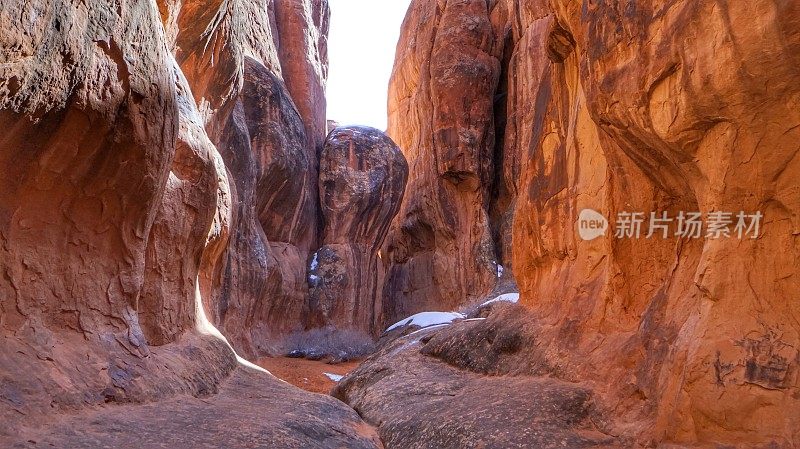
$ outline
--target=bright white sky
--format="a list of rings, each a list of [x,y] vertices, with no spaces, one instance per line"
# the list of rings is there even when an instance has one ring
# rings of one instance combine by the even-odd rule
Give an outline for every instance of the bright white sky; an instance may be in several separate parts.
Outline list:
[[[329,57],[329,78],[327,86],[327,117],[343,125],[368,125],[385,131],[387,124],[387,91],[394,61],[395,52],[402,22],[411,0],[328,0],[332,12],[328,45]]]

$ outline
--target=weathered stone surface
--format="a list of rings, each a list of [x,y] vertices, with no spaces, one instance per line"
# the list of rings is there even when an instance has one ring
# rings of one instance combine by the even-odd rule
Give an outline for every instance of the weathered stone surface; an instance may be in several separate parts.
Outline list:
[[[379,251],[392,220],[397,213],[403,197],[408,174],[408,166],[404,157],[394,142],[379,130],[365,127],[340,127],[333,130],[327,138],[320,157],[320,176],[319,183],[322,212],[324,218],[323,245],[315,254],[310,276],[312,285],[310,300],[314,324],[361,331],[374,336],[382,330],[383,317],[382,302],[383,295],[384,265],[379,258]]]
[[[210,300],[209,315],[241,354],[252,357],[281,351],[282,339],[286,334],[301,330],[307,313],[307,273],[309,252],[316,244],[318,228],[316,150],[309,142],[304,123],[284,82],[276,37],[282,24],[275,5],[265,8],[257,2],[243,0],[213,5],[217,12],[209,11],[209,5],[182,4],[178,20],[177,57],[201,109],[207,132],[223,157],[231,185],[231,203],[230,240],[215,261],[209,259]],[[301,34],[312,31],[294,28],[313,25],[290,18],[283,26],[286,32]],[[208,42],[214,42],[216,51],[206,51]],[[294,76],[309,75],[295,70]]]
[[[162,345],[173,342],[183,333],[195,327],[197,286],[202,256],[208,244],[209,229],[218,211],[229,212],[229,189],[221,158],[205,132],[188,84],[176,63],[172,60],[172,70],[177,90],[179,121],[178,133],[172,165],[147,243],[144,286],[136,308],[139,314],[139,323],[149,345]]]
[[[469,27],[445,19],[449,8],[467,8],[471,2],[439,2],[413,1],[401,39],[390,98],[391,134],[411,161],[410,189],[388,244],[393,265],[391,282],[405,293],[389,293],[388,303],[400,316],[424,309],[450,309],[466,297],[445,299],[427,276],[430,271],[441,286],[453,279],[436,266],[444,220],[426,217],[425,211],[443,210],[448,190],[426,180],[445,173],[453,145],[435,113],[437,101],[456,92],[476,108],[492,100],[497,145],[480,162],[495,165],[481,181],[496,253],[517,279],[524,303],[542,323],[536,338],[556,376],[591,388],[602,408],[610,410],[608,431],[639,445],[725,445],[794,447],[798,444],[800,339],[797,269],[798,229],[797,161],[800,37],[800,9],[786,2],[618,2],[518,1],[476,2]],[[612,234],[618,212],[644,213],[713,212],[764,212],[759,239],[719,238],[664,238],[616,239]],[[498,59],[500,82],[489,90],[479,76],[446,93],[427,87],[438,74],[443,81],[481,72],[464,69],[439,73],[437,46],[466,30],[481,36],[482,53],[470,45],[450,47],[464,58],[479,58],[485,53]],[[604,238],[583,242],[575,231],[579,213],[589,207],[612,219],[612,232]],[[454,127],[468,136],[475,126],[453,120]],[[472,257],[450,258],[457,267],[473,265]],[[413,259],[401,257],[398,248],[412,248]],[[414,300],[425,292],[432,303]]]
[[[451,309],[487,293],[494,285],[497,276],[497,262],[488,214],[489,198],[493,164],[494,132],[493,98],[500,76],[498,45],[485,0],[443,2],[417,1],[412,3],[401,34],[394,72],[389,91],[389,136],[397,142],[410,164],[409,192],[387,240],[385,252],[391,264],[387,285],[386,315],[389,323],[422,310]]]
[[[93,331],[129,322],[143,278],[147,237],[174,154],[178,123],[174,75],[170,58],[158,34],[143,39],[138,50],[131,49],[131,41],[162,26],[150,7],[126,5],[123,12],[137,22],[134,26],[115,13],[108,17],[86,6],[76,7],[8,2],[0,12],[3,25],[2,120],[5,130],[0,158],[4,174],[0,194],[4,280],[3,284],[4,326],[17,330],[33,313],[60,322],[69,315],[73,328]],[[55,54],[65,55],[62,59],[51,57]],[[46,8],[44,16],[38,8]]]
[[[380,247],[391,221],[396,214],[403,197],[408,174],[408,165],[402,153],[395,143],[381,131],[367,127],[352,126],[335,128],[330,134],[320,155],[320,197],[324,220],[323,241],[327,244],[355,243],[371,246],[374,253]]]
[[[301,328],[306,304],[307,285],[306,276],[308,251],[316,229],[309,170],[311,165],[306,156],[305,136],[302,123],[281,81],[255,61],[246,60],[244,91],[235,106],[218,146],[234,183],[234,232],[219,269],[219,287],[214,293],[214,312],[224,333],[233,339],[235,347],[249,356],[273,352],[280,336]]]
[[[76,5],[10,1],[0,5],[0,58],[0,125],[5,130],[0,145],[0,259],[0,339],[3,423],[12,427],[23,417],[34,422],[37,416],[103,402],[107,396],[136,400],[176,391],[196,391],[198,384],[225,375],[223,365],[211,366],[204,375],[178,352],[170,362],[150,352],[140,325],[137,307],[144,281],[147,242],[170,171],[179,130],[175,72],[164,43],[160,20],[152,5],[124,2],[113,11],[94,1]],[[196,381],[177,382],[182,375],[195,376]]]
[[[489,448],[622,447],[616,439],[600,432],[596,423],[602,421],[602,414],[595,409],[591,391],[583,385],[540,377],[549,369],[541,364],[540,349],[532,347],[531,318],[517,306],[500,307],[484,321],[462,321],[445,328],[428,328],[400,338],[389,344],[341,381],[332,394],[353,406],[366,421],[375,425],[387,448]],[[495,365],[488,358],[501,362]]]
[[[153,404],[138,406],[124,405],[89,411],[48,423],[45,427],[26,431],[18,440],[8,439],[8,447],[44,448],[59,447],[82,448],[120,447],[230,448],[239,447],[270,447],[292,449],[323,449],[344,447],[355,449],[375,449],[383,447],[374,430],[364,423],[353,410],[341,406],[335,399],[320,395],[311,395],[262,373],[240,368],[221,385],[216,395],[203,397],[184,396]],[[5,440],[0,435],[0,444]]]
[[[620,410],[619,429],[637,436],[641,443],[667,441],[690,444],[798,445],[796,422],[800,422],[798,358],[800,304],[792,300],[800,290],[796,272],[799,197],[794,182],[798,135],[798,71],[800,10],[794,5],[766,2],[730,3],[702,1],[662,5],[658,2],[640,2],[625,9],[609,4],[597,4],[582,11],[569,2],[551,2],[553,10],[539,20],[532,14],[519,33],[527,51],[517,50],[518,62],[530,68],[529,76],[518,72],[516,92],[538,92],[532,103],[542,106],[521,122],[538,131],[522,137],[520,148],[531,148],[532,168],[522,175],[514,228],[514,267],[525,302],[552,325],[542,336],[574,378],[592,379],[610,407]],[[673,218],[680,211],[764,212],[763,235],[757,240],[732,238],[602,239],[584,243],[574,232],[578,212],[589,206],[614,219],[620,211],[669,213]]]
[[[194,119],[197,110],[184,81],[164,46],[156,13],[148,6],[123,3],[115,14],[96,4],[86,4],[84,14],[69,8],[37,2],[10,2],[0,9],[4,58],[18,48],[31,57],[9,59],[0,74],[2,87],[0,121],[7,130],[0,149],[4,178],[0,203],[3,277],[0,286],[0,412],[2,437],[17,434],[21,425],[36,426],[54,415],[104,403],[149,401],[181,393],[200,394],[211,390],[235,368],[235,357],[221,341],[182,334],[194,326],[195,287],[200,253],[214,215],[216,184],[215,151]],[[62,54],[70,66],[52,66],[53,54]],[[33,29],[18,19],[40,17]],[[182,256],[180,262],[165,256],[172,251]]]
[[[327,0],[273,0],[279,44],[279,56],[286,85],[303,119],[310,147],[315,150],[310,154],[314,157],[317,148],[321,147],[327,135],[327,131],[325,86],[328,78],[328,60],[327,41],[330,22],[330,10]]]
[[[180,2],[180,9],[173,9],[177,17],[176,21],[175,56],[191,87],[211,141],[217,144],[244,84],[245,62],[248,58],[257,61],[277,77],[282,76],[275,36],[275,24],[269,15],[271,1],[239,0],[230,1],[216,0],[205,2],[187,0]],[[159,0],[160,5],[174,5],[177,0]],[[162,11],[170,8],[161,6]]]
[[[254,352],[251,335],[267,335],[275,315],[294,313],[305,304],[307,252],[316,237],[316,221],[303,219],[318,194],[309,179],[306,139],[302,121],[282,82],[268,18],[261,2],[161,3],[161,18],[153,2],[120,1],[113,5],[93,0],[71,4],[36,1],[11,1],[0,4],[0,125],[5,131],[0,142],[0,317],[0,446],[49,444],[65,447],[140,445],[145,430],[151,431],[149,445],[207,443],[221,435],[184,435],[198,421],[212,421],[240,431],[235,437],[250,444],[284,447],[379,447],[369,429],[344,405],[295,390],[264,373],[244,372],[231,349],[208,325],[206,311],[232,335],[234,344]],[[230,297],[246,299],[239,309],[226,303],[224,287],[229,280],[241,280]],[[190,75],[187,80],[168,48],[173,47]],[[271,288],[288,294],[270,305]],[[235,263],[256,253],[238,272]],[[276,188],[284,203],[268,197]],[[300,319],[293,315],[288,325],[297,325]]]

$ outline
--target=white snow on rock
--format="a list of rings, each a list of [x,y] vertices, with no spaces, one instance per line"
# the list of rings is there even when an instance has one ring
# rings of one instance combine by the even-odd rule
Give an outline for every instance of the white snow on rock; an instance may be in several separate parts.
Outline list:
[[[449,324],[455,320],[465,318],[465,315],[457,312],[422,312],[407,318],[396,323],[385,330],[388,332],[399,327],[409,325],[416,325],[424,328],[436,325]]]
[[[480,307],[486,306],[486,305],[498,302],[505,302],[518,303],[519,299],[519,293],[508,293],[499,296],[482,304]]]
[[[325,372],[324,375],[326,376],[332,381],[337,383],[342,380],[344,376],[330,373]]]
[[[312,260],[309,267],[309,276],[308,280],[310,284],[314,284],[320,280],[319,276],[312,273],[317,269],[319,264],[318,257],[318,252],[314,252]]]
[[[437,328],[450,326],[453,323],[441,323],[443,324],[439,324],[421,328],[412,332],[408,334],[408,336],[412,336],[419,333],[435,329]],[[464,320],[467,321],[469,320]]]
[[[385,332],[389,332],[397,328],[404,326],[415,325],[423,328],[429,328],[449,325],[456,320],[463,320],[467,317],[464,314],[456,312],[423,312],[411,316],[398,322],[387,328]],[[506,293],[483,303],[478,307],[482,307],[497,302],[505,302],[518,303],[519,299],[519,293]],[[475,318],[467,321],[473,321],[482,320],[486,318]]]
[[[503,265],[498,264],[497,267],[497,273],[496,273],[498,278],[501,278],[504,272],[504,268]]]

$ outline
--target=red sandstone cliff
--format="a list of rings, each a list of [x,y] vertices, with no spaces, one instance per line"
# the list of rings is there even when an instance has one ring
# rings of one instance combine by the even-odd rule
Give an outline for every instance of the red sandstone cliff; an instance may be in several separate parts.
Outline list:
[[[364,127],[338,127],[330,133],[321,153],[320,164],[320,196],[324,220],[323,245],[314,255],[314,269],[309,273],[313,283],[310,296],[311,305],[317,325],[361,332],[370,339],[383,332],[385,319],[383,311],[384,278],[385,274],[379,251],[392,220],[397,213],[403,197],[408,174],[408,166],[404,157],[394,142],[378,130]]]
[[[800,335],[797,273],[799,108],[800,10],[791,2],[496,0],[414,0],[404,25],[389,97],[390,136],[399,146],[373,129],[337,128],[326,141],[324,103],[328,6],[324,0],[245,0],[61,3],[11,0],[0,4],[0,400],[0,442],[80,447],[139,444],[144,434],[158,445],[249,444],[255,440],[291,447],[381,447],[359,416],[376,426],[388,447],[707,447],[794,447],[800,444]],[[209,325],[216,324],[238,352],[248,356],[286,350],[285,337],[320,326],[375,334],[387,323],[425,309],[457,309],[517,279],[522,306],[497,303],[469,311],[468,320],[383,341],[379,352],[340,384],[334,393],[359,413],[321,396],[309,396],[242,365]],[[763,212],[759,238],[601,238],[584,242],[575,230],[581,210],[591,208],[615,221],[619,212]],[[54,414],[73,414],[55,423]]]
[[[215,261],[209,261],[209,298],[207,302],[211,319],[243,354],[250,356],[274,351],[280,335],[300,330],[307,310],[307,259],[317,240],[316,149],[310,143],[303,120],[283,80],[275,29],[283,25],[286,31],[299,27],[298,32],[320,33],[311,22],[298,22],[295,18],[282,25],[260,2],[244,2],[211,4],[181,4],[177,19],[176,58],[188,79],[210,137],[218,149],[229,175],[232,207],[229,213],[230,239]],[[320,62],[293,59],[293,64],[312,64]],[[317,85],[317,96],[322,82],[314,77],[308,81]],[[287,39],[285,46],[304,44]],[[311,101],[307,96],[298,99],[307,105]]]
[[[592,379],[606,406],[617,412],[620,431],[637,433],[643,441],[798,445],[800,369],[800,303],[794,300],[800,290],[796,272],[799,199],[795,181],[798,132],[800,9],[793,3],[699,1],[695,2],[577,5],[567,1],[510,8],[510,16],[523,19],[513,25],[514,40],[527,51],[516,51],[516,86],[509,89],[509,98],[518,98],[517,111],[529,98],[539,109],[515,114],[536,131],[514,137],[532,161],[520,178],[514,222],[514,266],[525,303],[546,321],[541,337],[551,359],[572,378]],[[674,218],[680,211],[764,213],[762,231],[757,239],[731,237],[606,239],[583,242],[573,232],[579,210],[593,207],[614,219],[622,211],[667,212]],[[648,422],[642,429],[628,429],[624,423]],[[531,86],[537,86],[535,97],[525,97]]]
[[[386,309],[398,318],[421,310],[450,310],[493,288],[492,260],[512,266],[528,319],[524,328],[509,327],[493,312],[487,324],[465,323],[424,336],[407,337],[404,352],[434,353],[449,363],[483,374],[480,361],[494,348],[498,331],[529,343],[496,352],[535,358],[541,366],[499,370],[493,374],[550,375],[591,391],[596,408],[590,425],[585,414],[569,412],[579,435],[588,427],[619,439],[614,444],[652,446],[667,444],[795,447],[799,443],[800,339],[797,263],[798,253],[797,188],[800,10],[793,2],[653,1],[629,2],[414,0],[404,23],[389,97],[390,133],[410,160],[409,188],[386,245],[390,269]],[[419,388],[404,381],[433,375],[379,356],[342,385],[338,393],[372,422],[380,422],[384,440],[392,441],[396,429],[408,424],[426,435],[447,436],[447,414],[442,424],[406,420],[408,407],[382,407]],[[681,211],[764,213],[760,237],[744,238],[683,237],[674,236],[645,238],[651,212],[676,218]],[[594,209],[612,220],[608,236],[585,242],[576,232],[582,209]],[[641,212],[646,218],[641,238],[614,238],[619,212]],[[442,387],[441,394],[462,395],[457,385],[476,385],[483,380],[465,375],[461,383]],[[483,438],[503,428],[493,407]],[[490,349],[472,348],[467,336],[485,334]],[[574,447],[607,443],[586,440]],[[526,408],[532,419],[549,420]],[[441,447],[458,447],[445,438]],[[444,343],[458,349],[438,351]]]
[[[490,201],[495,135],[493,97],[499,81],[502,43],[496,44],[492,24],[484,2],[467,2],[446,2],[443,6],[432,2],[414,2],[409,10],[397,49],[396,62],[389,90],[389,136],[398,143],[408,160],[410,170],[408,192],[388,237],[385,250],[389,263],[386,296],[386,306],[389,322],[422,310],[453,308],[490,291],[497,280],[498,264],[488,213]]]
[[[372,446],[381,445],[353,411],[325,397],[308,395],[242,365],[210,324],[216,324],[241,354],[252,356],[272,351],[288,333],[303,329],[308,316],[308,252],[316,248],[320,230],[317,147],[325,136],[324,93],[327,2],[322,1],[262,2],[248,0],[200,2],[163,0],[156,4],[122,1],[113,6],[101,3],[4,2],[0,7],[0,126],[5,130],[0,140],[0,362],[0,446],[21,441],[70,447],[127,445],[125,438],[138,439],[159,412],[178,428],[204,414],[215,417],[220,429],[204,427],[181,437],[181,444],[207,444],[225,434],[226,442],[267,441],[289,447]],[[145,403],[158,400],[156,415],[146,406],[102,412],[95,407],[108,403]],[[148,437],[167,445],[181,433],[158,425]],[[111,434],[116,414],[127,418],[126,433]],[[287,419],[291,410],[319,419]],[[75,414],[56,424],[54,414]],[[291,36],[313,36],[302,43]]]

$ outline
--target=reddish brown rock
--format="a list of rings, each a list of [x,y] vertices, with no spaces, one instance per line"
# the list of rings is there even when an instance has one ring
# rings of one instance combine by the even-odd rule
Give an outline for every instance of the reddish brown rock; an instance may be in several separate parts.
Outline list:
[[[5,2],[0,10],[2,53],[7,62],[0,73],[0,122],[7,131],[0,144],[0,166],[5,174],[0,189],[0,254],[3,275],[0,281],[0,415],[4,424],[0,434],[14,434],[19,424],[38,425],[43,417],[109,402],[139,402],[181,393],[195,394],[220,382],[235,366],[235,359],[223,343],[186,334],[179,342],[156,349],[148,345],[148,337],[159,343],[174,341],[194,323],[194,289],[184,282],[197,275],[199,255],[213,217],[214,167],[203,129],[192,126],[185,87],[164,44],[160,20],[152,5],[123,2],[115,12],[91,2],[73,8],[44,2]],[[187,258],[175,264],[162,255],[172,250]],[[172,226],[185,232],[180,239],[170,239],[166,228]],[[211,202],[186,216],[180,212],[205,201]],[[148,252],[150,236],[166,245]],[[210,186],[212,196],[201,191]]]
[[[497,307],[486,320],[458,322],[448,327],[424,329],[399,338],[387,345],[339,383],[331,394],[351,405],[366,421],[374,424],[387,448],[404,448],[408,447],[449,449],[472,448],[553,448],[626,447],[619,440],[602,432],[598,425],[604,417],[595,407],[591,391],[584,385],[543,377],[551,368],[542,362],[541,349],[535,347],[535,320],[518,306]]]
[[[312,265],[310,302],[316,325],[361,331],[369,335],[374,335],[382,331],[383,315],[382,307],[384,267],[379,258],[379,251],[389,227],[401,204],[408,175],[408,165],[399,149],[390,138],[377,129],[362,127],[340,127],[333,130],[326,141],[321,154],[319,183],[322,212],[324,218],[323,247],[315,253]]]
[[[208,244],[209,228],[218,210],[230,208],[225,202],[229,194],[225,172],[221,168],[221,158],[205,133],[188,84],[174,59],[172,67],[177,93],[179,124],[174,158],[147,244],[145,282],[136,308],[139,313],[139,322],[148,344],[158,346],[173,342],[183,333],[195,327],[197,284],[200,271],[201,258]]]
[[[796,31],[800,13],[795,5],[757,2],[731,4],[703,1],[678,3],[668,8],[656,2],[639,2],[624,9],[602,3],[582,10],[567,2],[557,2],[544,19],[527,21],[528,51],[517,53],[532,70],[529,80],[539,87],[536,103],[544,106],[529,121],[543,131],[522,139],[537,151],[532,154],[535,171],[524,174],[514,228],[514,263],[524,300],[553,326],[543,337],[574,377],[593,378],[610,407],[621,410],[619,429],[637,436],[640,441],[797,446],[798,382],[799,306],[791,300],[800,289],[795,272],[797,216],[800,201],[790,180],[796,168],[798,76],[796,66],[800,37]],[[621,211],[668,212],[673,218],[680,211],[764,212],[763,234],[757,240],[732,238],[602,239],[585,243],[573,231],[580,209],[591,206],[613,219]]]
[[[276,71],[266,69],[278,59],[259,3],[244,1],[212,5],[187,2],[162,9],[162,18],[153,3],[120,1],[114,8],[92,0],[78,4],[10,1],[0,4],[0,124],[5,130],[0,145],[0,225],[0,446],[130,446],[150,437],[146,445],[197,444],[226,440],[219,434],[181,435],[189,428],[203,422],[236,423],[239,441],[290,447],[380,447],[379,441],[352,411],[334,401],[296,391],[264,373],[244,371],[230,347],[209,328],[204,304],[241,346],[274,315],[262,301],[269,288],[290,290],[304,304],[306,256],[286,257],[287,277],[273,252],[273,245],[287,245],[299,253],[311,246],[317,224],[301,217],[317,194],[305,174],[306,141],[302,122]],[[231,325],[239,317],[220,301],[221,281],[230,278],[224,268],[268,247],[233,276],[238,295],[247,299],[243,331]],[[280,192],[294,201],[270,203],[264,192],[274,191],[281,175],[296,182]],[[181,62],[197,77],[186,81],[168,48],[174,38]],[[227,169],[212,143],[224,143]],[[214,18],[211,35],[200,17]],[[270,269],[272,279],[248,279]],[[220,45],[207,53],[207,38]],[[315,418],[284,419],[292,413]],[[257,289],[258,295],[246,296],[247,289]],[[160,20],[167,22],[168,38]],[[294,313],[291,301],[284,308]]]
[[[273,23],[268,13],[270,9],[264,3],[250,0],[200,2],[187,0],[181,2],[179,10],[174,6],[161,6],[162,11],[166,9],[178,15],[176,21],[175,56],[191,87],[211,141],[216,144],[240,93],[244,82],[245,59],[249,58],[255,60],[277,76],[282,76]],[[172,5],[174,0],[160,0],[159,4]]]
[[[422,310],[447,310],[481,297],[493,288],[497,275],[497,261],[488,215],[490,184],[492,177],[494,134],[493,96],[500,76],[500,61],[496,49],[502,49],[502,41],[497,42],[485,1],[472,0],[440,4],[428,1],[413,1],[407,16],[397,49],[396,64],[389,91],[389,134],[398,144],[410,163],[409,192],[387,240],[385,251],[391,265],[388,279],[386,306],[389,323]]]
[[[215,259],[207,259],[210,288],[209,315],[239,352],[250,357],[282,351],[282,340],[287,334],[301,330],[307,313],[307,272],[309,252],[316,244],[318,223],[317,213],[316,150],[310,145],[303,121],[283,80],[275,36],[282,22],[266,13],[278,8],[261,9],[253,2],[245,1],[234,8],[229,2],[218,5],[216,15],[208,10],[208,5],[183,4],[178,18],[177,57],[188,79],[203,114],[206,129],[224,159],[231,185],[230,242]],[[288,32],[304,34],[308,29],[293,30],[294,26],[306,27],[312,24],[290,21],[283,25]],[[209,39],[218,45],[217,54],[205,51]],[[206,29],[214,30],[209,36],[204,34]]]
[[[222,384],[214,395],[203,397],[184,396],[146,405],[121,405],[86,411],[51,422],[42,428],[27,430],[19,440],[8,440],[9,447],[46,448],[59,447],[82,448],[111,447],[163,447],[212,449],[235,447],[273,447],[297,449],[326,449],[330,448],[375,449],[383,447],[374,429],[364,423],[353,410],[342,406],[334,399],[328,396],[308,393],[262,373],[240,368]],[[298,419],[298,406],[308,410],[315,417]],[[5,442],[0,435],[0,444]]]
[[[234,231],[217,272],[218,286],[214,293],[214,316],[218,319],[223,332],[234,341],[235,347],[247,355],[268,354],[276,351],[282,335],[301,329],[306,305],[307,286],[306,273],[309,247],[316,229],[308,173],[311,167],[306,155],[305,136],[301,120],[280,80],[255,61],[247,61],[244,90],[223,132],[219,147],[234,184]]]
[[[392,233],[394,274],[405,282],[406,297],[431,290],[430,271],[438,283],[451,282],[434,264],[409,274],[408,267],[424,263],[419,254],[436,254],[442,220],[424,219],[420,210],[440,210],[446,189],[418,188],[442,165],[442,126],[431,112],[446,95],[479,95],[492,106],[498,143],[483,163],[495,162],[487,183],[489,223],[495,234],[495,247],[508,266],[509,257],[526,306],[541,323],[536,339],[555,376],[591,388],[601,409],[610,410],[608,431],[639,445],[787,447],[797,446],[799,345],[798,305],[791,300],[800,290],[796,277],[798,196],[791,180],[796,173],[798,76],[800,11],[793,4],[768,2],[632,2],[504,1],[477,4],[476,23],[445,20],[447,9],[471,2],[413,2],[401,39],[390,99],[391,133],[409,158],[411,167],[410,188],[397,222],[409,245],[398,245]],[[618,212],[650,213],[692,211],[764,212],[759,239],[666,238],[614,239],[613,230]],[[436,72],[438,37],[431,53],[415,50],[432,46],[430,35],[457,36],[466,29],[482,37],[483,51],[498,58],[501,81],[487,94],[481,81],[472,80],[450,92],[434,93],[427,76],[455,79]],[[575,231],[579,213],[589,207],[612,219],[610,236],[583,242]],[[452,302],[431,293],[431,309],[452,308]],[[450,48],[470,59],[482,54],[468,46]],[[397,248],[414,248],[415,259],[398,258]],[[475,127],[454,121],[465,136]],[[484,15],[492,25],[491,33],[482,25]],[[389,304],[404,304],[390,293]]]
[[[327,41],[330,22],[330,10],[327,0],[273,0],[279,46],[279,56],[286,85],[303,119],[310,146],[315,149],[320,148],[327,134],[326,106],[325,87],[328,75],[328,60]]]

